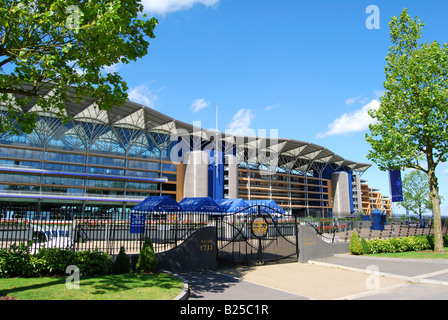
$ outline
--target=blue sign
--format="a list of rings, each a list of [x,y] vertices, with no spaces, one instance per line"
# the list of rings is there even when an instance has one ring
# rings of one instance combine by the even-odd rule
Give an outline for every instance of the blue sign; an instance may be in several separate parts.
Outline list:
[[[130,231],[131,234],[140,234],[145,232],[145,230],[146,214],[142,212],[131,212]]]
[[[402,182],[401,177],[401,171],[399,170],[391,170],[390,172],[389,170],[390,189],[392,198],[392,202],[403,202]]]

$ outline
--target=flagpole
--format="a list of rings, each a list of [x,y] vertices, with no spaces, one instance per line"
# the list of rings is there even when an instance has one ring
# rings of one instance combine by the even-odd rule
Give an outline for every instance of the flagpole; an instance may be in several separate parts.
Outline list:
[[[216,170],[215,168],[216,173],[216,177],[217,181],[219,177],[218,170],[218,134],[218,105],[216,105],[216,125],[215,142],[215,164]]]

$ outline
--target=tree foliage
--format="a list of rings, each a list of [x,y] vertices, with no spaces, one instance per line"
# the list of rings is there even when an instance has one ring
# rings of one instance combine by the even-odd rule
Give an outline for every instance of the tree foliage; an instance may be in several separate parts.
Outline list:
[[[431,43],[419,43],[424,25],[418,18],[413,19],[408,15],[408,10],[404,9],[399,18],[394,16],[389,25],[392,45],[386,58],[387,63],[385,67],[386,80],[384,84],[385,92],[378,110],[369,111],[370,115],[377,121],[370,126],[370,133],[365,136],[372,148],[367,157],[378,165],[380,169],[385,170],[409,168],[420,170],[428,175],[431,200],[433,204],[436,241],[435,250],[439,251],[443,249],[441,230],[440,207],[438,189],[438,182],[435,172],[437,165],[447,161],[448,155],[448,82],[448,47],[446,43],[439,45],[435,40]]]
[[[138,18],[143,9],[142,4],[136,0],[90,1],[54,0],[0,0],[0,99],[2,103],[3,115],[0,119],[0,132],[31,132],[34,127],[36,114],[22,111],[33,104],[43,111],[52,111],[65,121],[69,119],[64,106],[72,96],[72,102],[79,102],[89,97],[95,100],[98,108],[106,109],[123,104],[127,98],[127,84],[117,72],[106,72],[107,67],[120,63],[127,64],[144,56],[148,53],[149,38],[155,38],[153,31],[157,24],[157,19]],[[46,95],[41,94],[48,91],[48,87],[52,88],[51,94]]]
[[[415,170],[404,176],[402,185],[403,191],[403,202],[399,203],[402,207],[418,215],[421,219],[423,213],[433,209],[433,205],[430,196],[430,190],[428,180],[428,175],[421,171]],[[440,201],[442,198],[440,195]]]

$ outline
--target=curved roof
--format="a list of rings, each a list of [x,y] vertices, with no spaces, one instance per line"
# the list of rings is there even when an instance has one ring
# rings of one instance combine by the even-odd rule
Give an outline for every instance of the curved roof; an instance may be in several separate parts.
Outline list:
[[[237,149],[237,156],[241,162],[270,164],[272,154],[278,155],[276,159],[276,166],[287,169],[304,171],[313,164],[314,168],[320,165],[331,165],[335,168],[347,168],[362,173],[372,165],[348,160],[321,146],[308,142],[290,139],[242,136],[202,129],[175,119],[160,112],[140,104],[128,101],[121,106],[107,110],[99,110],[96,106],[95,101],[88,98],[81,102],[70,101],[66,103],[67,114],[75,121],[88,122],[122,128],[134,129],[165,134],[182,136],[186,135],[200,137],[205,141],[210,142],[217,138],[229,147]],[[23,112],[38,112],[48,116],[52,112],[40,110],[35,104],[37,99],[33,99],[23,108]],[[44,95],[52,94],[50,86],[40,88],[39,94]],[[259,154],[248,152],[251,148],[265,151],[263,159]],[[74,90],[70,88],[70,90],[74,97]]]
[[[132,210],[139,211],[163,211],[178,212],[182,210],[181,206],[170,196],[150,196],[133,208]]]
[[[222,210],[219,204],[218,204],[210,197],[187,197],[189,198],[185,198],[179,202],[179,205],[185,210],[209,212],[221,212]]]

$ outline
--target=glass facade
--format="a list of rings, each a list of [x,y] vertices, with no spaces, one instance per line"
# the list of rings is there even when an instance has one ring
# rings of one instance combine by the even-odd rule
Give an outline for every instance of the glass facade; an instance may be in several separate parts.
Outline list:
[[[308,215],[311,212],[319,212],[320,215],[328,215],[331,208],[331,179],[316,178],[306,174],[292,173],[286,174],[278,172],[269,175],[261,174],[258,170],[252,171],[246,168],[239,168],[238,173],[238,194],[240,198],[247,200],[263,200],[270,199],[275,200],[278,205],[290,212],[303,213],[306,209]]]
[[[18,206],[31,207],[26,210],[40,210],[44,208],[55,208],[65,206],[55,197],[65,195],[71,205],[85,207],[118,207],[122,210],[131,208],[148,196],[155,195],[169,195],[176,199],[177,193],[177,165],[169,161],[168,157],[172,142],[170,140],[171,132],[162,130],[152,131],[140,123],[142,118],[133,114],[117,116],[113,112],[99,111],[93,106],[89,106],[75,115],[68,124],[63,124],[49,112],[38,112],[37,125],[32,134],[6,135],[0,136],[0,206],[13,202]],[[134,112],[143,114],[144,110],[140,105]],[[17,198],[18,195],[27,193],[27,198]],[[111,123],[111,117],[115,117],[115,122]]]
[[[207,173],[216,173],[217,179],[210,178],[200,182],[206,184],[207,193],[218,199],[232,188],[232,195],[246,199],[272,199],[289,212],[306,209],[324,213],[332,209],[331,173],[339,171],[362,173],[369,168],[369,164],[356,163],[342,158],[323,147],[310,143],[288,139],[244,137],[212,132],[184,123],[144,106],[128,101],[122,106],[108,110],[99,110],[94,102],[67,102],[67,112],[72,119],[67,123],[63,123],[50,111],[41,110],[31,101],[22,111],[37,113],[36,126],[31,134],[9,135],[0,133],[0,207],[15,206],[25,212],[33,211],[38,212],[60,208],[73,208],[123,211],[133,207],[147,197],[154,195],[168,195],[179,201],[183,199],[187,187],[184,181],[189,168],[183,164],[183,157],[190,151],[205,150],[210,154],[234,156],[237,166],[230,180],[228,172],[208,156]],[[257,173],[262,168],[272,170],[269,176]],[[3,109],[0,100],[0,116],[8,110]],[[198,177],[194,174],[192,178],[197,183]]]

